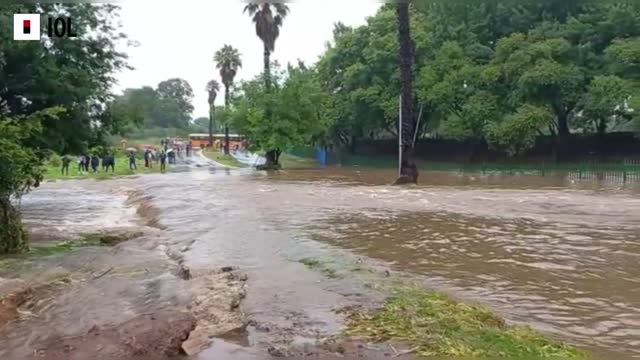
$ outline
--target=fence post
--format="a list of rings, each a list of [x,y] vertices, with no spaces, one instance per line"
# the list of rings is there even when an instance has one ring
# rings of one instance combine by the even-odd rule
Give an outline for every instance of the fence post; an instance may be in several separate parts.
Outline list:
[[[579,178],[581,181],[582,177],[583,167],[583,163],[582,161],[579,165]]]
[[[627,179],[627,159],[623,160],[623,185],[626,185]]]
[[[545,177],[545,163],[543,160],[542,165],[542,176]]]

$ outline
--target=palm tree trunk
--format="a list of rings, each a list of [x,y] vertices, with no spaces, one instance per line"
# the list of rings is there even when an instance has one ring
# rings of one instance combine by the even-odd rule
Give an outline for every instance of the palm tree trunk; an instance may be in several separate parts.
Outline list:
[[[270,64],[270,52],[268,48],[266,43],[264,43],[264,52],[263,56],[264,66],[264,74],[265,88],[268,89],[271,87]]]
[[[402,102],[401,101],[402,125],[402,158],[400,177],[396,180],[396,184],[417,183],[418,171],[413,159],[413,139],[416,120],[414,114],[414,99],[412,86],[413,74],[413,44],[410,32],[410,24],[409,5],[408,1],[399,1],[396,6],[398,29],[400,74]]]
[[[209,135],[208,144],[210,148],[213,148],[213,126],[214,106],[212,105],[210,105],[209,124]]]
[[[280,168],[279,159],[281,152],[279,149],[271,149],[265,152],[265,164],[257,167],[258,170],[279,170]],[[264,77],[265,87],[266,91],[270,91],[271,87],[270,60],[270,52],[268,47],[266,43],[264,43],[264,55],[263,59],[264,63]],[[271,109],[267,108],[265,116],[268,122],[272,115]]]
[[[225,134],[225,139],[224,154],[229,154],[229,134],[228,123],[227,125],[225,120],[225,126],[224,130]],[[230,100],[230,97],[229,86],[225,85],[225,108],[228,108]]]

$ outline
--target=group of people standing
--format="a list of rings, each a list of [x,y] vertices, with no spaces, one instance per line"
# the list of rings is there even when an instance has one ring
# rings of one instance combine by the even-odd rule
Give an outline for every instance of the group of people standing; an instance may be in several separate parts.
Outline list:
[[[153,149],[149,149],[147,148],[143,155],[144,163],[146,168],[153,168],[153,163],[158,160],[160,161],[160,168],[161,172],[166,172],[166,166],[167,154],[163,149],[158,153]],[[129,165],[129,170],[137,170],[136,158],[136,154],[133,150],[128,153]]]
[[[165,172],[167,160],[171,164],[176,164],[176,155],[182,151],[186,152],[187,157],[191,156],[192,152],[192,147],[190,143],[184,146],[180,143],[172,139],[161,140],[161,150],[157,151],[152,148],[146,148],[143,154],[144,164],[146,168],[152,169],[154,162],[159,161],[161,172]],[[110,168],[112,173],[115,172],[115,155],[108,153],[101,157],[96,153],[90,156],[85,154],[80,155],[77,160],[78,172],[80,174],[92,172],[97,173],[101,165],[103,170],[108,172]],[[136,155],[137,151],[133,148],[126,152],[129,163],[129,170],[137,170]],[[62,175],[69,175],[69,167],[72,160],[67,154],[61,159],[62,163],[61,171]]]
[[[78,171],[81,175],[84,172],[90,172],[97,173],[101,163],[103,171],[108,172],[109,167],[113,173],[115,170],[115,157],[111,154],[106,154],[101,158],[98,154],[94,154],[91,156],[83,154],[79,156],[77,161]],[[62,175],[69,175],[69,166],[71,162],[71,158],[66,154],[62,159],[62,166],[61,171]]]

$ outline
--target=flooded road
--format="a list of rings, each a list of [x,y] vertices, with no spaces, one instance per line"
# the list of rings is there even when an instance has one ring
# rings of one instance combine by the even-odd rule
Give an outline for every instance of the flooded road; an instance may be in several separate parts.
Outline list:
[[[248,170],[223,170],[203,167],[180,173],[119,180],[123,185],[136,185],[152,198],[167,236],[175,240],[192,243],[184,257],[190,268],[237,265],[249,274],[248,293],[242,308],[256,322],[291,329],[295,341],[302,343],[315,336],[335,333],[341,326],[334,309],[374,296],[362,282],[345,278],[327,280],[323,274],[308,270],[298,261],[303,258],[322,258],[346,270],[358,256],[366,255],[399,272],[415,273],[426,286],[451,292],[460,299],[486,303],[512,321],[529,324],[601,354],[624,358],[640,357],[640,193],[635,189],[602,188],[591,183],[574,183],[563,178],[513,177],[478,177],[441,173],[422,173],[420,187],[398,188],[385,185],[393,179],[393,172],[340,170],[298,170],[269,175]],[[43,204],[37,190],[24,202],[25,219],[41,217],[33,204]],[[249,348],[241,356],[235,346],[233,358],[259,359]],[[265,336],[258,331],[249,334],[248,345],[258,342]],[[203,352],[198,359],[222,359],[218,353]]]

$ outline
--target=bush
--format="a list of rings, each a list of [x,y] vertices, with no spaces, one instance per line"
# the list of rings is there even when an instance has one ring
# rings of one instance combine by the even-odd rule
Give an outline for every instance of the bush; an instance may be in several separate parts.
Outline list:
[[[125,157],[127,154],[125,150],[120,147],[116,146],[114,146],[110,148],[111,153],[115,156],[113,157]]]
[[[90,149],[88,155],[92,155],[96,154],[99,156],[105,156],[110,149],[108,147],[104,146],[97,146],[95,147]]]
[[[61,156],[55,153],[53,153],[49,156],[48,161],[48,163],[53,166],[58,167],[60,167],[62,164],[62,160]]]

